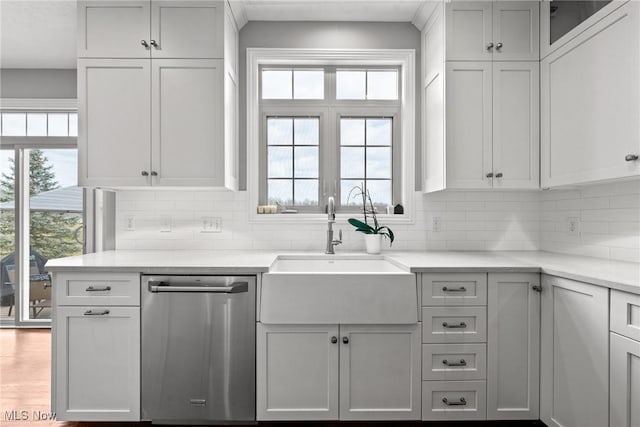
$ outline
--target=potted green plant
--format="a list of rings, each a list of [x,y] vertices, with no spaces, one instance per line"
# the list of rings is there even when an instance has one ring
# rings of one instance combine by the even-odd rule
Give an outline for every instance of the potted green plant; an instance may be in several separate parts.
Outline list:
[[[355,218],[349,218],[348,222],[355,227],[357,231],[364,234],[365,244],[367,253],[372,254],[379,254],[381,251],[381,243],[382,237],[388,238],[391,246],[394,240],[394,235],[392,230],[387,226],[380,225],[377,218],[376,211],[371,198],[369,191],[364,189],[364,185],[352,187],[347,200],[360,196],[362,199],[362,209],[364,221],[359,220]],[[368,223],[371,218],[372,224]]]

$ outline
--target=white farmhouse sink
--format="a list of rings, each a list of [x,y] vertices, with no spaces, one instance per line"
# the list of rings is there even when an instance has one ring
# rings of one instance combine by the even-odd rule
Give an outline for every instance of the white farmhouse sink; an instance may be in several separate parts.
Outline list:
[[[416,278],[404,268],[387,260],[382,256],[323,256],[279,256],[268,271],[263,275],[260,310],[260,322],[267,324],[410,324],[417,322],[418,306]]]

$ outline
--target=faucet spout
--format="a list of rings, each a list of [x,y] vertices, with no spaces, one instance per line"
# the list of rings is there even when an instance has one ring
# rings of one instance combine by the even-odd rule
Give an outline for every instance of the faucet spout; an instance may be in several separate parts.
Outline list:
[[[327,211],[328,217],[328,221],[333,222],[335,222],[335,200],[333,196],[329,196],[331,197],[328,197]]]

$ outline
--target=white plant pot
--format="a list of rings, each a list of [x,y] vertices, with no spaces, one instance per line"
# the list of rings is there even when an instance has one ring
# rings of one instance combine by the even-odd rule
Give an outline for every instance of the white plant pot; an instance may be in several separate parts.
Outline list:
[[[382,234],[365,234],[364,237],[365,241],[366,251],[369,254],[380,254],[381,250]]]

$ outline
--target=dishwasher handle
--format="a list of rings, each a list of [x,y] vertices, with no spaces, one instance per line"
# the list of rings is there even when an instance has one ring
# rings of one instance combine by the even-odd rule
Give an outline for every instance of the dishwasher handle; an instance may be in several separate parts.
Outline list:
[[[169,286],[166,282],[158,281],[150,281],[148,284],[148,288],[150,292],[181,292],[204,293],[227,293],[227,294],[248,292],[248,282],[235,282],[228,286],[220,286],[216,287],[204,286]]]

